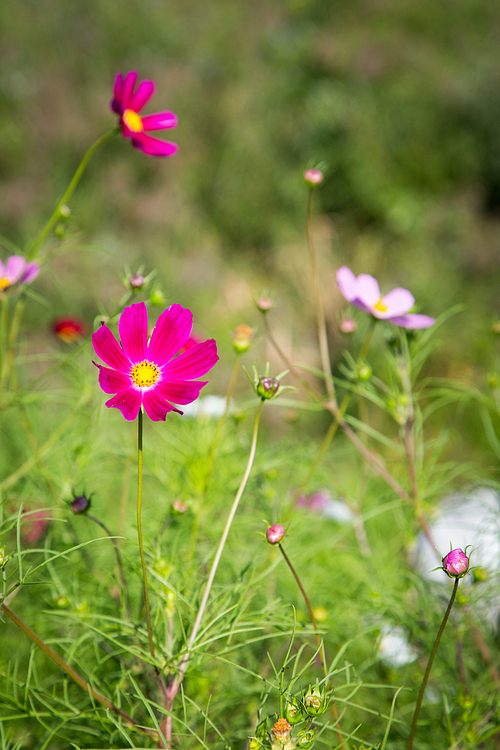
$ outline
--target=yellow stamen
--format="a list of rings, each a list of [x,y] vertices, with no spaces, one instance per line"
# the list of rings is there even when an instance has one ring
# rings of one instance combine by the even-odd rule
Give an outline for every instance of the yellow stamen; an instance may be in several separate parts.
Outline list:
[[[374,306],[374,309],[378,310],[380,312],[386,312],[388,308],[388,306],[383,303],[383,298],[382,296]]]
[[[133,366],[130,374],[135,384],[140,387],[149,387],[155,384],[159,378],[160,372],[159,368],[154,364],[146,360]]]
[[[7,278],[6,277],[2,277],[1,279],[0,277],[0,291],[1,291],[5,289],[11,285],[11,281]]]
[[[122,117],[123,121],[130,131],[134,132],[143,132],[143,126],[141,117],[134,111],[130,109],[126,109],[123,113]]]

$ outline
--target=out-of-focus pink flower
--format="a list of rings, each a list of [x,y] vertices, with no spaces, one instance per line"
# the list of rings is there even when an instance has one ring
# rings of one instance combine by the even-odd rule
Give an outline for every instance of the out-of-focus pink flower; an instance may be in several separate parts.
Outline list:
[[[74,343],[84,336],[85,327],[82,321],[72,317],[65,318],[61,318],[55,321],[53,325],[53,331],[60,339],[66,343]]]
[[[303,507],[313,512],[322,513],[331,501],[331,496],[327,491],[319,490],[307,496],[303,494],[299,496],[296,503],[296,507]]]
[[[401,288],[395,288],[385,296],[381,295],[379,285],[375,278],[367,274],[360,274],[357,278],[348,267],[344,266],[337,271],[337,283],[342,294],[347,301],[378,319],[388,321],[395,325],[411,329],[427,328],[434,324],[435,319],[425,315],[409,313],[415,303],[414,297],[408,290]]]
[[[164,141],[148,135],[148,131],[155,131],[177,127],[177,118],[175,114],[169,111],[148,115],[140,116],[139,113],[153,95],[155,88],[154,82],[149,80],[141,81],[134,93],[138,75],[136,71],[131,71],[123,78],[122,74],[117,74],[115,80],[111,108],[120,118],[120,124],[123,136],[131,139],[133,146],[141,150],[148,155],[165,157],[175,154],[178,148],[175,143]]]
[[[268,542],[273,545],[277,544],[281,542],[285,534],[285,528],[279,524],[275,524],[267,529],[266,536]]]
[[[50,511],[43,509],[32,511],[28,511],[23,514],[22,535],[26,542],[30,544],[33,544],[39,541],[44,535],[52,520]]]
[[[148,317],[145,302],[140,302],[124,309],[119,321],[120,346],[111,331],[104,324],[91,336],[96,354],[110,367],[99,366],[99,383],[104,392],[117,394],[107,402],[105,406],[119,408],[126,420],[135,420],[142,405],[149,417],[155,421],[165,420],[167,412],[176,411],[182,414],[171,402],[178,404],[188,404],[198,398],[201,389],[207,382],[191,380],[206,373],[218,360],[216,344],[213,339],[195,345],[182,354],[173,358],[185,345],[190,336],[192,327],[192,312],[175,303],[164,311],[158,320],[148,343]]]
[[[344,334],[349,335],[353,333],[357,330],[357,323],[354,319],[350,318],[344,318],[339,322],[339,327],[340,331]]]
[[[33,262],[29,262],[22,256],[13,255],[8,258],[5,264],[0,260],[0,293],[17,284],[30,283],[36,278],[40,270],[40,266]]]
[[[442,567],[449,577],[459,578],[464,576],[468,571],[470,563],[468,556],[465,554],[461,548],[457,548],[450,551],[442,560]]]

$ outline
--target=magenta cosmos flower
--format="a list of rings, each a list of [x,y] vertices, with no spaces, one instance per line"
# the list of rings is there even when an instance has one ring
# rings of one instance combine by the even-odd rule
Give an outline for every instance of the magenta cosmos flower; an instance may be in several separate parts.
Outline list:
[[[16,284],[31,283],[37,276],[41,267],[33,262],[29,262],[22,256],[13,255],[9,257],[4,265],[0,260],[0,293],[3,291]]]
[[[196,399],[206,382],[193,380],[207,372],[218,360],[215,340],[209,340],[198,344],[174,358],[189,339],[192,327],[192,312],[175,303],[166,309],[159,318],[148,343],[148,317],[145,302],[140,302],[124,309],[119,321],[120,346],[111,331],[104,324],[91,336],[96,354],[110,367],[99,366],[99,383],[104,392],[117,394],[107,402],[105,406],[118,408],[127,420],[134,420],[138,415],[141,404],[152,421],[165,420],[167,412],[174,411],[183,414],[171,402],[182,405],[190,403]]]
[[[468,557],[461,548],[457,548],[450,551],[442,560],[442,566],[444,571],[451,577],[463,577],[468,571],[470,562]]]
[[[348,267],[344,266],[337,271],[337,283],[342,294],[347,301],[362,310],[381,320],[386,320],[397,326],[413,329],[427,328],[434,324],[435,319],[425,315],[409,313],[415,303],[414,297],[408,290],[401,288],[395,288],[385,296],[381,295],[379,285],[375,278],[367,274],[360,274],[357,278]]]
[[[118,73],[115,80],[111,107],[112,111],[119,115],[122,135],[127,138],[131,138],[133,146],[150,155],[164,157],[173,155],[179,149],[175,143],[164,141],[148,135],[148,131],[156,131],[176,127],[177,123],[177,118],[175,114],[169,111],[143,116],[138,114],[153,95],[155,88],[154,82],[149,80],[141,81],[134,94],[134,90],[138,75],[136,71],[131,71],[124,77]]]

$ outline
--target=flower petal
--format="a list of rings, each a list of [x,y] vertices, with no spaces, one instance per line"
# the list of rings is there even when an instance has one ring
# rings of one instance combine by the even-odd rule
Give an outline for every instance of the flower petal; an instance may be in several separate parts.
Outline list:
[[[341,293],[348,302],[352,302],[355,298],[356,294],[356,277],[352,271],[346,265],[337,270],[336,278]]]
[[[176,381],[169,380],[160,382],[155,389],[156,393],[174,403],[183,405],[188,404],[197,399],[201,389],[209,381],[190,381],[186,380]]]
[[[181,414],[183,413],[177,409],[158,394],[157,389],[151,389],[150,391],[146,391],[143,395],[143,402],[144,408],[149,417],[154,421],[165,421],[167,413],[171,411],[175,411]]]
[[[153,131],[177,127],[178,122],[177,117],[173,112],[167,111],[156,113],[156,114],[147,115],[141,118],[144,130],[147,131]]]
[[[406,314],[415,305],[415,300],[412,294],[407,290],[403,288],[395,288],[383,297],[383,304],[387,306],[387,310],[384,317],[392,317]]]
[[[122,111],[123,111],[129,108],[129,102],[132,97],[134,88],[137,80],[138,75],[136,71],[130,71],[126,76],[123,85],[121,94],[121,98],[120,102],[122,106]]]
[[[171,156],[177,152],[178,148],[177,144],[152,137],[143,132],[139,133],[136,133],[132,139],[133,146],[141,150],[145,153],[152,156],[165,157]]]
[[[205,374],[218,360],[217,349],[215,340],[211,339],[191,347],[185,352],[166,364],[162,370],[162,374],[165,378],[182,379],[191,379],[199,377]]]
[[[426,315],[411,313],[401,316],[392,317],[388,319],[392,324],[410,329],[421,329],[430,327],[435,323],[435,319]]]
[[[113,98],[110,104],[112,111],[120,115],[122,114],[122,109],[121,102],[123,86],[123,77],[121,73],[118,73],[115,78],[113,90]]]
[[[189,338],[192,328],[192,312],[188,309],[184,309],[178,304],[173,304],[163,312],[159,318],[153,331],[147,353],[148,360],[161,367],[178,352]]]
[[[127,420],[132,421],[136,419],[142,402],[142,395],[140,391],[131,388],[119,393],[105,403],[108,408],[118,408]]]
[[[110,329],[103,325],[92,335],[92,342],[97,355],[108,365],[113,368],[125,373],[129,373],[131,368],[131,364],[125,356],[123,351],[116,340]]]
[[[99,385],[105,393],[120,393],[132,387],[130,376],[127,375],[114,369],[110,369],[103,366],[99,366]]]
[[[144,302],[140,302],[125,308],[119,320],[119,330],[120,340],[126,355],[132,363],[137,363],[143,361],[146,356],[148,331],[148,318],[146,306]]]
[[[40,266],[34,262],[29,262],[26,267],[20,281],[22,283],[31,283],[38,275],[40,270]]]
[[[379,301],[381,297],[379,285],[377,281],[373,276],[366,274],[360,274],[356,280],[355,296],[356,300],[371,308],[374,305]]]
[[[4,273],[5,277],[9,280],[11,285],[17,283],[25,270],[27,264],[26,259],[22,256],[13,255],[9,257],[5,266]]]
[[[138,112],[142,109],[149,100],[153,94],[156,86],[152,80],[145,80],[140,82],[136,92],[131,97],[128,104],[128,108],[132,109],[133,111]]]

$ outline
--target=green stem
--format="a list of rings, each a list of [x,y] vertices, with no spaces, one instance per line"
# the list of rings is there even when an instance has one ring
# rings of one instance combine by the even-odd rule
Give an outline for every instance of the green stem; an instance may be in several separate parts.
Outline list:
[[[8,344],[6,354],[2,366],[0,381],[0,389],[4,388],[7,382],[8,377],[12,370],[14,359],[14,355],[17,338],[25,305],[24,299],[18,299],[12,319],[8,340]]]
[[[419,715],[425,690],[430,674],[435,656],[452,608],[455,600],[460,578],[455,578],[454,586],[450,600],[438,633],[432,650],[429,659],[417,700],[407,747],[407,750],[412,750]]]
[[[149,647],[152,658],[155,661],[155,652],[153,640],[150,611],[149,594],[147,580],[147,572],[144,553],[141,518],[142,496],[143,460],[143,416],[141,407],[138,416],[138,480],[137,503],[137,519],[138,537],[142,570],[143,577],[144,599],[147,626]]]
[[[101,527],[110,538],[116,556],[118,571],[118,578],[121,591],[121,597],[126,616],[129,617],[129,612],[127,591],[123,563],[119,546],[118,541],[114,536],[106,525],[102,521],[92,514],[86,513],[87,518]]]
[[[66,191],[56,206],[54,212],[34,242],[28,255],[28,260],[33,260],[36,256],[41,246],[62,216],[61,207],[67,204],[79,182],[86,167],[91,158],[98,149],[102,145],[112,137],[119,132],[120,128],[115,128],[102,136],[92,145],[84,156],[71,181]]]
[[[313,279],[319,342],[322,367],[325,377],[327,391],[329,398],[336,403],[335,390],[332,377],[325,317],[315,251],[312,226],[312,190],[309,190],[307,204],[307,229],[309,249]]]
[[[81,687],[94,699],[116,714],[120,716],[126,721],[139,729],[152,735],[157,736],[156,730],[151,730],[143,727],[139,727],[139,723],[125,712],[120,709],[104,696],[98,692],[58,654],[49,646],[4,603],[2,603],[1,608],[4,613],[48,656],[54,661]]]
[[[312,606],[305,590],[295,569],[281,544],[278,544],[279,548],[290,570],[294,577],[301,592],[309,613],[310,618],[314,628],[316,637],[317,644],[323,670],[327,683],[328,690],[330,685],[328,674],[324,645],[320,635],[319,630]],[[345,747],[343,737],[340,728],[339,719],[335,703],[332,698],[331,706],[337,729],[337,733],[341,747]]]
[[[245,471],[228,516],[226,523],[210,572],[203,596],[184,655],[177,674],[172,684],[168,689],[169,700],[166,706],[168,713],[166,725],[167,745],[171,747],[172,729],[172,718],[171,714],[173,703],[182,683],[199,629],[208,601],[212,586],[230,529],[241,498],[245,488],[253,465],[256,449],[259,424],[264,399],[262,399],[259,406],[255,420],[249,457]]]
[[[211,447],[206,471],[201,492],[198,506],[194,520],[191,535],[189,554],[189,561],[193,559],[198,536],[201,518],[209,485],[212,469],[223,428],[227,418],[237,382],[240,367],[241,353],[236,353],[234,364],[226,395],[225,409],[218,422]]]

